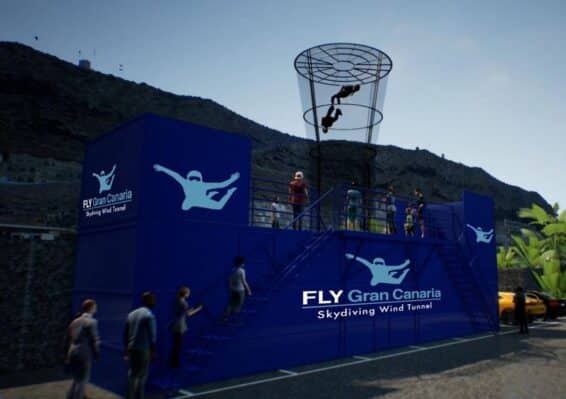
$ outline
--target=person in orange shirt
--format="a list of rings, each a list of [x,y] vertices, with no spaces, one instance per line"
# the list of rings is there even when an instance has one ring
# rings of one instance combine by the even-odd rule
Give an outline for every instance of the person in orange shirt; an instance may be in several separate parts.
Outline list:
[[[303,173],[300,170],[295,173],[294,179],[290,181],[288,186],[289,190],[289,201],[293,208],[293,228],[296,230],[301,230],[302,226],[302,218],[298,220],[294,220],[303,212],[305,205],[308,199],[308,192],[306,182],[305,182]]]

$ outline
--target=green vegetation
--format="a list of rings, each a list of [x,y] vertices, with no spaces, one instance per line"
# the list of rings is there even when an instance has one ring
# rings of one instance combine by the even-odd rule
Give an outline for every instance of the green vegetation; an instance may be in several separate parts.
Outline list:
[[[543,290],[559,297],[566,297],[566,211],[559,212],[558,204],[553,205],[553,213],[549,213],[535,203],[529,208],[521,208],[517,216],[528,221],[533,226],[535,230],[521,229],[521,235],[512,235],[513,244],[507,248],[502,246],[498,248],[497,257],[498,268],[522,267],[531,269],[533,275]]]

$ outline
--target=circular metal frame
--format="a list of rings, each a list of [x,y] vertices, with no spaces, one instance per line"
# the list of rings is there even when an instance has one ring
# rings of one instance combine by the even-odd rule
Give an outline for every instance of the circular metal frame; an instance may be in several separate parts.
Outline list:
[[[377,126],[383,119],[383,114],[378,110],[370,106],[366,105],[351,103],[342,103],[339,107],[356,107],[368,109],[369,112],[373,111],[375,113],[376,117],[373,124],[371,124],[364,126],[349,128],[336,128],[332,127],[328,128],[328,131],[349,131],[362,130],[367,129],[373,126]],[[331,106],[333,104],[323,104],[307,109],[303,114],[303,118],[306,123],[312,126],[322,127],[318,122],[314,123],[307,118],[307,115],[310,114],[314,115],[314,109],[318,110],[324,108]]]
[[[389,74],[393,65],[391,58],[382,51],[369,46],[352,43],[330,43],[312,47],[300,53],[294,60],[294,66],[298,74],[310,81],[321,84],[335,86],[350,84],[358,84],[362,85],[374,82],[383,78]]]

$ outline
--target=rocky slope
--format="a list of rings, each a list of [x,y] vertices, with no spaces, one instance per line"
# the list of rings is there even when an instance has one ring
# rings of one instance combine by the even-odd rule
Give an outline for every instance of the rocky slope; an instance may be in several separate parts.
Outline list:
[[[0,167],[0,178],[29,183],[48,183],[39,185],[3,185],[0,198],[0,222],[11,213],[10,221],[14,221],[13,211],[21,205],[33,209],[32,200],[42,198],[37,194],[47,192],[50,200],[60,192],[59,207],[67,209],[76,207],[84,146],[87,141],[145,112],[150,112],[248,136],[253,140],[253,172],[255,176],[287,180],[294,170],[303,169],[312,180],[309,152],[312,142],[279,132],[242,117],[213,101],[196,97],[175,95],[143,84],[138,84],[110,75],[80,69],[71,64],[17,43],[0,42],[0,153],[4,156]],[[517,209],[535,202],[550,210],[549,205],[540,195],[503,183],[479,168],[473,168],[441,158],[425,150],[407,150],[391,146],[376,146],[377,160],[373,167],[375,175],[374,182],[377,187],[385,187],[389,181],[395,184],[398,195],[405,196],[416,186],[423,187],[428,200],[441,202],[459,200],[463,189],[494,196],[496,203],[498,220],[515,217]],[[350,181],[352,174],[362,174],[363,165],[357,162],[342,164],[338,161],[337,165],[327,164],[326,186]],[[341,153],[336,159],[355,159],[361,151],[359,144],[344,142],[338,146]],[[68,226],[76,223],[76,217],[56,217],[62,213],[54,204],[48,211],[57,214],[46,218]],[[27,215],[25,209],[17,212],[22,222],[37,221],[37,215]],[[23,202],[16,200],[23,197],[29,199]]]

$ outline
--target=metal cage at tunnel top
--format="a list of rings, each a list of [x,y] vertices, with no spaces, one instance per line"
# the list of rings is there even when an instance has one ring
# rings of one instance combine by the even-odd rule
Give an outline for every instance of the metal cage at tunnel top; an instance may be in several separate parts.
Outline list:
[[[393,65],[391,57],[381,50],[365,45],[353,43],[330,43],[312,47],[301,52],[294,60],[294,67],[297,72],[304,119],[306,126],[307,136],[319,142],[328,140],[343,139],[371,144],[377,143],[379,125],[383,118],[383,107],[388,77]],[[332,121],[329,127],[324,121]]]

